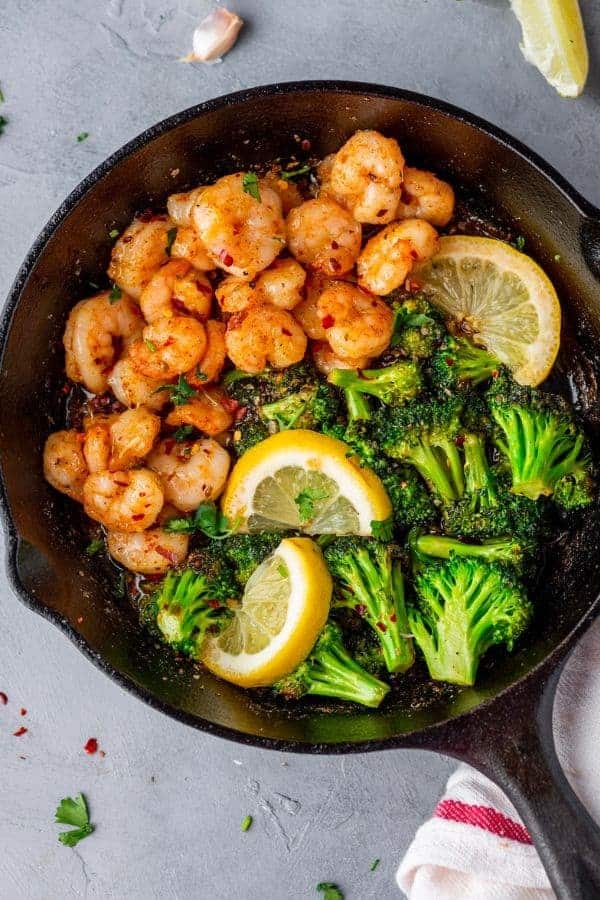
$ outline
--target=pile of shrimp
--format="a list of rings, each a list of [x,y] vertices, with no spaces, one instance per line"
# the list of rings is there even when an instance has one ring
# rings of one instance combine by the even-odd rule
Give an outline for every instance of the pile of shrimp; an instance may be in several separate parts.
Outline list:
[[[81,430],[63,430],[49,435],[44,448],[44,476],[53,487],[82,504],[86,514],[104,528],[109,555],[129,571],[156,576],[186,560],[189,536],[164,530],[166,520],[221,496],[231,465],[229,449],[238,409],[218,380],[227,365],[255,375],[267,368],[283,369],[301,361],[308,352],[322,374],[334,368],[364,369],[389,346],[393,330],[393,312],[385,297],[406,283],[414,266],[436,254],[439,228],[449,223],[454,211],[454,190],[432,173],[407,166],[397,141],[372,130],[359,131],[317,166],[317,183],[307,200],[292,179],[274,171],[263,178],[242,171],[168,199],[167,214],[139,216],[114,243],[108,273],[114,288],[78,302],[69,314],[64,336],[66,376],[92,395],[111,396],[117,412],[97,414],[90,403]],[[185,387],[186,395],[175,406],[170,400],[176,383]]]

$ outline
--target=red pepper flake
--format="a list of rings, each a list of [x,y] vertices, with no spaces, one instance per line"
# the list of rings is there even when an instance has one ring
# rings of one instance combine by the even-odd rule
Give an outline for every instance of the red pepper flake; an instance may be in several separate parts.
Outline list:
[[[238,401],[228,396],[223,396],[221,402],[224,409],[232,413],[236,413],[240,407]]]
[[[361,616],[364,616],[366,613],[366,606],[362,604],[356,604],[354,608],[357,613]]]
[[[64,395],[68,395],[69,394],[71,389],[69,384],[65,383],[61,389],[61,391]]]
[[[386,632],[387,630],[387,626],[382,622],[377,622],[376,625],[379,630],[383,632]]]
[[[234,261],[232,256],[224,249],[219,252],[219,258],[225,266],[231,266]]]
[[[385,209],[381,209],[376,213],[376,217],[379,218],[380,218],[387,214],[388,210],[387,208],[383,208]]]
[[[8,697],[6,693],[2,692],[0,692],[0,704],[5,706],[8,702]]]
[[[247,406],[241,406],[235,411],[234,416],[234,422],[238,422],[243,418],[247,411]]]
[[[101,758],[105,758],[106,754],[104,750],[99,750],[98,753]]]
[[[168,560],[172,565],[176,565],[177,561],[174,553],[160,546],[160,544],[156,544],[154,547],[155,552],[162,556],[164,558]]]
[[[451,357],[446,357],[445,360],[446,364],[450,367],[454,366],[454,359]]]
[[[322,327],[325,329],[331,328],[335,323],[334,317],[330,315],[325,315],[321,321]]]
[[[465,437],[462,435],[460,435],[456,437],[454,442],[457,447],[461,447],[463,446],[465,442]]]
[[[308,152],[311,148],[311,141],[308,139],[303,139],[300,145],[302,150],[306,152]]]
[[[22,707],[20,710],[20,714],[21,716],[25,716],[27,713],[27,709]]]
[[[337,241],[333,240],[331,243],[331,245],[332,249],[337,250],[339,247],[339,245]]]
[[[292,334],[292,332],[287,329],[283,328],[282,329],[282,334],[286,336],[291,336]]]
[[[25,727],[21,725],[13,734],[13,736],[19,737],[25,734],[29,730]]]
[[[403,204],[409,205],[413,201],[414,197],[408,192],[404,186],[403,186],[401,190],[401,200]]]
[[[136,514],[132,516],[132,520],[135,521],[139,521],[143,519],[144,518],[144,514],[142,513],[140,514]]]
[[[122,243],[126,244],[130,243],[133,239],[133,236],[131,235],[127,235],[122,238]]]
[[[207,605],[212,608],[217,609],[221,607],[221,602],[215,599],[216,600],[207,600]]]
[[[83,747],[84,750],[87,754],[92,755],[96,753],[98,749],[98,742],[96,738],[92,737],[91,736]]]
[[[84,618],[83,616],[79,616],[78,618],[77,616],[76,623],[78,624],[82,624],[84,620]]]
[[[164,446],[164,450],[165,454],[170,455],[172,452],[176,444],[175,440],[170,439],[165,441]]]
[[[397,621],[397,617],[395,613],[392,613],[389,618],[390,618],[390,621],[394,623]]]
[[[138,216],[138,220],[144,223],[147,223],[151,221],[154,215],[153,211],[150,209],[146,209],[141,212]]]
[[[417,260],[419,257],[418,251],[414,250],[416,249],[411,249],[410,252],[410,256],[413,260]]]
[[[411,286],[409,290],[412,292],[417,292],[421,290],[422,290],[422,284],[419,282],[415,280],[411,280]]]

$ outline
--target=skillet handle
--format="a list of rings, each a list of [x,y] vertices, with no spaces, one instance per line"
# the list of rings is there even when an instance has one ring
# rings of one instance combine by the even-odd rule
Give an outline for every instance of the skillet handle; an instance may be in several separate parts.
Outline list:
[[[540,683],[532,696],[531,687],[517,702],[505,703],[500,720],[496,719],[489,741],[485,741],[485,757],[477,752],[463,752],[477,767],[481,769],[504,790],[518,811],[531,835],[555,892],[560,900],[598,900],[600,896],[600,831],[571,788],[563,772],[556,754],[552,728],[553,705],[562,665]]]

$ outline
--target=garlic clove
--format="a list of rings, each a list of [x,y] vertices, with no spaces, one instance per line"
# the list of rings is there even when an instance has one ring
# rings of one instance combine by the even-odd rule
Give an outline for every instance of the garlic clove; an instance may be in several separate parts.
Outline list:
[[[213,62],[227,53],[233,46],[244,23],[240,17],[223,7],[215,7],[199,24],[196,28],[193,35],[193,52],[181,60],[187,62]]]

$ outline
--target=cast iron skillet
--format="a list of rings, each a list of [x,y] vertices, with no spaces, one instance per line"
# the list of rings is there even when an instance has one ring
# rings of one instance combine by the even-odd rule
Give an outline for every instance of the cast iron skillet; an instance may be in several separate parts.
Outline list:
[[[403,747],[429,748],[468,761],[492,777],[507,791],[532,833],[556,891],[564,899],[600,897],[600,833],[567,784],[554,753],[551,725],[553,698],[560,671],[572,646],[596,616],[600,583],[599,514],[588,515],[575,534],[549,548],[547,569],[538,591],[538,622],[522,648],[483,671],[478,688],[455,693],[411,682],[382,709],[369,712],[310,705],[295,708],[275,706],[204,674],[201,682],[145,640],[126,601],[110,599],[111,575],[82,554],[83,535],[72,504],[51,491],[42,478],[41,447],[48,432],[59,425],[49,420],[51,388],[60,382],[63,359],[60,341],[68,308],[102,278],[110,252],[109,230],[126,226],[136,210],[163,203],[167,194],[238,169],[298,151],[298,136],[309,139],[319,157],[336,149],[356,128],[377,128],[398,138],[408,159],[437,171],[526,236],[528,250],[543,264],[559,290],[568,319],[560,365],[564,382],[574,387],[581,412],[597,441],[596,381],[600,366],[597,351],[600,328],[600,214],[538,157],[500,131],[466,113],[429,98],[390,88],[342,82],[309,82],[257,88],[201,104],[158,124],[117,152],[77,187],[47,224],[21,268],[8,299],[1,332],[0,464],[3,483],[2,509],[8,538],[7,570],[13,588],[24,603],[60,627],[85,654],[115,680],[149,704],[196,728],[254,746],[314,753],[342,753]]]

